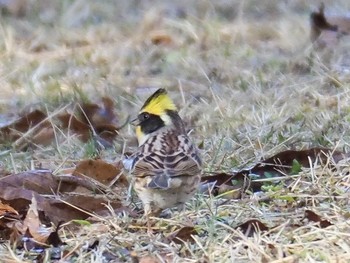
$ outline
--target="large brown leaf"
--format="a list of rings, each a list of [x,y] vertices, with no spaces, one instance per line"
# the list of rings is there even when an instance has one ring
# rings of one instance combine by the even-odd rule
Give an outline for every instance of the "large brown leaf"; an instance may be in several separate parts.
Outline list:
[[[333,225],[331,222],[325,219],[323,219],[317,214],[311,210],[305,210],[304,218],[309,220],[310,221],[314,222],[319,223],[320,228],[325,228],[329,226]]]
[[[8,221],[16,221],[20,219],[19,213],[14,208],[7,204],[0,202],[0,227],[4,227]]]
[[[326,162],[330,161],[330,163],[336,163],[343,159],[348,157],[348,155],[340,151],[335,150],[326,148],[312,148],[305,150],[288,150],[278,153],[270,158],[266,159],[255,165],[252,169],[240,171],[244,173],[254,174],[260,176],[260,178],[266,178],[270,175],[283,176],[291,172],[295,161],[303,167],[310,168],[310,163],[312,166],[317,159],[322,163],[326,165]]]
[[[108,124],[117,126],[118,122],[117,117],[114,111],[114,102],[111,98],[107,97],[102,97],[102,105],[100,105],[93,103],[86,103],[82,104],[82,105],[79,111],[78,111],[82,119],[85,123],[89,123],[94,127],[96,127],[100,125],[104,125]]]
[[[253,234],[262,231],[266,231],[270,228],[260,221],[256,219],[251,219],[247,221],[237,226],[236,225],[236,229],[240,229],[246,236],[253,236]]]
[[[241,194],[246,190],[251,187],[251,179],[248,175],[241,173],[234,174],[222,173],[217,173],[213,175],[203,176],[201,179],[202,183],[204,183],[201,188],[201,192],[205,192],[209,190],[213,187],[212,193],[214,196],[221,195],[226,198],[231,199],[237,199],[241,198]]]
[[[59,198],[50,198],[45,201],[49,204],[44,211],[45,215],[50,218],[51,221],[57,223],[61,221],[66,222],[75,219],[81,219],[79,220],[90,218],[94,214],[103,216],[103,217],[109,214],[109,209],[105,206],[109,205],[116,213],[124,211],[128,212],[129,214],[134,215],[130,209],[123,206],[121,202],[117,200],[110,200],[102,196],[84,195],[72,194],[74,195],[67,195],[63,197]]]
[[[106,185],[107,185],[112,181],[118,176],[119,176],[118,180],[121,184],[126,186],[128,183],[126,177],[122,173],[122,167],[113,165],[105,162],[105,161],[99,159],[95,160],[90,159],[84,160],[78,163],[72,175],[79,176],[86,176],[94,179]]]
[[[113,100],[107,97],[103,97],[101,105],[93,103],[85,103],[77,108],[76,114],[72,113],[66,113],[62,114],[58,117],[61,122],[63,128],[67,129],[76,133],[83,142],[87,142],[88,140],[92,138],[105,147],[111,147],[114,140],[118,134],[119,129],[121,129],[125,124],[118,126],[118,120],[114,110],[114,104]]]
[[[80,139],[84,142],[88,141],[90,137],[90,131],[91,133],[90,127],[89,125],[76,118],[73,114],[65,113],[60,115],[59,114],[58,118],[61,122],[62,127],[69,130],[78,135]]]
[[[12,142],[20,138],[24,133],[28,132],[31,128],[36,127],[31,133],[27,135],[26,140],[30,140],[32,138],[36,136],[35,142],[41,144],[40,137],[37,133],[41,131],[41,130],[45,128],[52,127],[49,121],[46,120],[47,117],[46,114],[39,110],[35,110],[23,116],[6,126],[0,128],[0,141],[4,142],[8,141]],[[47,143],[45,139],[44,144]]]
[[[0,178],[0,182],[1,196],[6,196],[6,191],[8,187],[12,187],[20,189],[24,189],[31,190],[39,194],[51,194],[57,191],[59,186],[59,182],[56,177],[52,175],[51,171],[47,170],[34,170],[10,175]],[[7,195],[10,196],[19,195],[21,194],[12,193],[8,192]],[[66,190],[66,186],[65,184],[63,190]]]
[[[317,159],[321,163],[331,165],[349,157],[349,155],[340,151],[326,148],[311,148],[311,149],[296,151],[298,150],[287,150],[279,153],[258,163],[251,168],[242,170],[236,173],[229,174],[225,173],[218,173],[208,176],[202,177],[202,183],[214,183],[214,194],[216,195],[220,194],[224,191],[228,191],[239,190],[238,194],[230,197],[232,198],[239,198],[240,194],[239,193],[249,189],[253,191],[259,191],[263,183],[254,180],[259,179],[264,179],[284,176],[294,172],[293,169],[296,164],[301,167],[310,168],[310,164],[313,165]]]
[[[109,200],[95,194],[101,192],[88,178],[78,178],[75,176],[54,176],[49,170],[37,170],[6,176],[0,179],[0,201],[8,204],[20,213],[25,213],[34,196],[37,203],[37,209],[45,214],[49,221],[56,223],[60,221],[68,221],[74,219],[85,219],[92,215],[88,213],[104,213],[109,211],[104,204],[108,204],[114,209],[125,209],[118,200]],[[82,186],[85,190],[83,195],[76,193],[67,193],[77,189],[81,189]]]
[[[181,244],[185,242],[189,242],[192,243],[196,240],[193,239],[193,235],[197,235],[198,233],[194,226],[185,226],[175,231],[168,236],[167,235],[167,240],[171,242],[173,242],[177,244]]]

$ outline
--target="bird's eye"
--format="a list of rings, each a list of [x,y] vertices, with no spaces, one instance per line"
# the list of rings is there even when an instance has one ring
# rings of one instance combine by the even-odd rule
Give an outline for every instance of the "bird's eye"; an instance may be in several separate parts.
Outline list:
[[[145,120],[149,119],[150,115],[148,113],[144,113],[143,116],[144,121]]]

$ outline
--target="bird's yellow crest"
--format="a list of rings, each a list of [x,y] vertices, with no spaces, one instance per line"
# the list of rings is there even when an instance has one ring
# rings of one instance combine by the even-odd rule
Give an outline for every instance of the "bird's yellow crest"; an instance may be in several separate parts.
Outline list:
[[[155,93],[148,98],[142,107],[140,112],[146,112],[152,114],[154,114],[160,116],[164,115],[166,110],[171,110],[176,111],[177,109],[175,105],[171,99],[168,95],[165,89],[158,89]]]

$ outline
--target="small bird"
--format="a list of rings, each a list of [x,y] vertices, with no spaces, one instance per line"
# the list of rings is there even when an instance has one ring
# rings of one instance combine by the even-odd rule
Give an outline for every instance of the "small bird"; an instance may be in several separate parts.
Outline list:
[[[144,206],[144,211],[147,218],[150,216],[158,216],[163,209],[169,208],[177,206],[181,208],[195,193],[199,185],[202,168],[202,163],[198,150],[190,140],[186,132],[184,124],[179,114],[175,105],[168,95],[165,89],[158,89],[155,93],[148,98],[142,107],[137,117],[131,123],[136,126],[136,134],[139,145],[137,152],[124,162],[124,167],[129,170],[133,177],[134,181],[134,188]]]

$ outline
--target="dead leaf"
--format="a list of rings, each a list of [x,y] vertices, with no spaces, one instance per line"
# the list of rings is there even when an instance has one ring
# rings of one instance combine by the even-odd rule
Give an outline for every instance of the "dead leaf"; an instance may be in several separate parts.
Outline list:
[[[31,190],[39,194],[51,194],[56,192],[59,188],[60,181],[54,176],[50,170],[32,170],[34,171],[29,171],[16,174],[10,175],[0,178],[0,189],[5,192],[7,187],[13,187],[15,188]],[[71,191],[75,187],[69,187],[69,185],[61,185],[62,187],[61,191]],[[0,193],[0,198],[3,196],[14,196],[16,193],[6,195],[4,192]]]
[[[102,100],[102,104],[101,106],[97,104],[93,103],[85,103],[83,104],[78,112],[82,119],[85,123],[90,124],[94,127],[101,125],[106,125],[106,124],[118,126],[118,122],[117,117],[114,111],[114,102],[111,98],[107,97],[103,97]]]
[[[119,129],[126,125],[124,124],[120,127],[118,127],[118,120],[116,115],[114,111],[114,101],[107,97],[102,97],[102,106],[94,103],[85,103],[81,105],[78,109],[76,115],[68,113],[62,114],[58,117],[62,124],[62,128],[72,131],[77,134],[80,139],[84,142],[86,142],[90,139],[94,139],[98,143],[106,147],[113,147],[113,141],[118,134]]]
[[[108,209],[103,204],[109,204],[118,211],[124,208],[118,200],[110,200],[97,197],[95,193],[101,193],[98,187],[92,182],[85,178],[79,178],[75,176],[70,176],[66,175],[62,176],[53,176],[50,170],[36,170],[7,176],[0,179],[0,200],[8,204],[21,214],[26,211],[34,196],[37,203],[38,210],[44,212],[48,219],[55,223],[62,221],[68,221],[74,219],[86,219],[91,215],[73,207],[75,206],[90,213],[107,213]],[[92,197],[87,193],[84,197],[73,195],[65,196],[64,193],[75,190],[82,187],[91,191]],[[59,192],[61,199],[57,199],[56,196]],[[66,202],[74,205],[70,207]]]
[[[46,241],[51,232],[51,228],[47,228],[46,226],[42,224],[39,217],[39,213],[36,200],[34,196],[33,196],[25,217],[23,221],[19,219],[15,221],[9,222],[6,225],[7,228],[11,230],[10,238],[13,242],[17,242],[24,245],[28,249],[35,247],[38,243],[39,246],[44,245]],[[22,237],[26,237],[25,239]]]
[[[118,179],[120,183],[126,186],[128,183],[126,177],[122,174],[120,169],[113,165],[105,162],[104,161],[99,159],[97,160],[87,159],[89,160],[84,160],[78,163],[77,167],[73,173],[73,175],[77,176],[81,176],[83,175],[94,179],[106,185],[107,185],[116,178],[116,176],[120,175],[119,179]]]
[[[168,240],[177,244],[181,244],[184,242],[189,242],[191,243],[195,241],[192,236],[192,235],[196,235],[198,234],[196,229],[192,226],[185,226],[175,231],[168,236],[167,239]]]
[[[99,240],[96,240],[90,245],[89,246],[87,249],[87,251],[92,251],[97,249],[99,245]]]
[[[100,124],[95,127],[95,131],[98,135],[100,137],[109,143],[112,144],[113,141],[119,133],[118,130],[119,132],[120,127],[115,126],[117,125],[109,124]]]
[[[143,256],[145,257],[141,257],[138,262],[141,263],[160,263],[160,262],[156,257],[152,256]]]
[[[75,219],[78,220],[85,220],[89,218],[93,219],[92,215],[95,214],[103,217],[110,214],[109,208],[108,210],[107,205],[117,214],[122,212],[126,212],[132,217],[138,216],[129,208],[122,205],[121,201],[108,199],[102,195],[97,196],[84,194],[85,195],[75,194],[68,194],[70,195],[65,195],[59,198],[52,196],[45,197],[41,204],[42,210],[46,217],[50,219],[55,225],[62,221],[67,222]]]
[[[146,256],[139,257],[135,251],[133,251],[129,254],[131,254],[131,262],[134,263],[160,263],[160,262],[156,257],[148,255]]]
[[[0,128],[0,133],[2,142],[3,141],[14,141],[18,139],[22,136],[22,134],[26,132],[31,128],[39,124],[41,124],[36,129],[36,131],[41,130],[42,128],[51,126],[51,124],[47,121],[44,120],[48,117],[42,111],[38,110],[35,110],[21,117],[10,124],[6,126]]]
[[[60,221],[56,227],[56,229],[50,233],[50,234],[47,239],[47,243],[48,245],[52,245],[53,247],[57,247],[61,245],[65,244],[61,239],[59,236],[58,232],[60,229],[63,223],[63,221]]]
[[[167,32],[163,31],[154,31],[150,33],[150,39],[152,44],[157,45],[169,45],[173,43],[173,39],[172,38]]]
[[[6,229],[6,224],[9,222],[13,221],[17,221],[21,218],[18,212],[13,208],[9,205],[5,204],[0,201],[0,227],[5,227]]]
[[[32,171],[11,175],[4,177],[0,178],[0,200],[8,203],[18,211],[26,210],[31,201],[33,194],[39,196],[39,194],[51,194],[59,188],[59,184],[52,175],[50,171],[44,170],[38,170],[36,171]]]
[[[78,135],[80,139],[84,142],[88,141],[90,137],[90,127],[88,124],[84,123],[76,118],[76,117],[68,113],[66,113],[59,115],[58,118],[61,122],[64,129],[67,129],[72,131]]]
[[[308,219],[310,221],[314,222],[319,223],[320,228],[325,228],[331,225],[333,225],[330,221],[321,219],[321,217],[314,212],[310,210],[305,210],[305,213],[304,218]]]
[[[312,148],[305,150],[287,150],[279,153],[269,158],[262,161],[253,167],[250,171],[250,173],[260,176],[260,178],[267,178],[271,175],[283,176],[290,173],[293,167],[293,162],[298,162],[301,166],[306,168],[310,168],[310,163],[313,164],[318,158],[321,163],[325,163],[331,158],[336,163],[343,159],[348,157],[348,154],[338,151],[332,149],[324,148]]]
[[[30,128],[36,125],[45,120],[47,116],[42,111],[38,110],[35,110],[23,116],[16,120],[12,123],[6,126],[1,128],[2,133],[3,132],[8,132],[12,129],[21,132],[25,132]]]
[[[80,195],[77,194],[73,195],[68,195],[64,197],[63,197],[59,200],[54,200],[50,203],[55,206],[59,206],[59,202],[58,201],[62,200],[65,202],[77,207],[90,213],[94,213],[102,215],[103,213],[108,212],[106,205],[108,205],[116,211],[122,211],[127,210],[122,204],[119,200],[110,200],[103,196],[94,196]],[[82,219],[84,218],[80,218],[78,219]]]
[[[232,183],[230,182],[233,178],[235,176],[230,174],[224,173],[219,173],[209,176],[203,176],[201,179],[202,182],[207,182],[209,183],[214,182],[218,185],[226,184],[230,185]]]
[[[45,223],[54,222],[52,223],[57,224],[62,221],[66,222],[70,221],[74,219],[79,219],[83,220],[89,218],[93,214],[104,216],[110,214],[110,213],[106,205],[108,205],[117,213],[124,211],[130,214],[130,216],[135,217],[136,215],[128,208],[123,206],[120,201],[116,200],[111,200],[107,199],[102,196],[84,195],[72,194],[63,196],[59,199],[54,196],[41,195],[30,192],[27,190],[28,192],[33,194],[36,200],[38,200],[37,205],[37,209],[42,212],[49,221]],[[27,208],[22,205],[28,203],[28,201],[24,199],[18,199],[14,200],[11,200],[11,202],[16,201],[15,204],[21,207],[23,212]]]
[[[31,190],[23,189],[21,189],[17,187],[7,187],[4,192],[0,192],[0,199],[4,202],[8,202],[13,207],[21,214],[28,209],[28,205],[30,204],[31,197],[34,196],[41,203],[45,204],[45,198]]]
[[[33,196],[25,217],[23,221],[19,219],[19,220],[7,223],[7,230],[11,230],[10,235],[8,231],[7,239],[10,239],[11,244],[17,244],[17,247],[23,247],[27,250],[37,249],[41,249],[46,247],[50,245],[58,245],[63,243],[59,238],[57,233],[60,226],[60,222],[54,232],[51,227],[47,227],[41,222],[41,218],[37,203],[35,197]]]
[[[37,242],[41,243],[45,243],[47,239],[52,231],[52,229],[50,228],[45,227],[41,222],[39,218],[39,214],[37,205],[37,201],[33,195],[32,201],[30,205],[26,216],[23,222],[23,226],[22,233],[23,235],[28,231],[33,239]]]
[[[254,192],[261,190],[263,183],[258,181],[258,179],[271,179],[287,175],[295,172],[294,169],[296,165],[298,169],[303,167],[310,168],[310,163],[313,164],[318,159],[321,163],[331,165],[349,157],[349,154],[326,148],[313,148],[305,150],[287,150],[279,153],[258,163],[251,168],[242,170],[234,174],[219,173],[209,176],[203,176],[201,180],[204,185],[202,191],[208,190],[208,185],[205,184],[206,183],[214,185],[214,190],[213,194],[217,195],[227,191],[231,191],[231,198],[240,198],[240,194],[248,189]],[[240,192],[235,191],[233,190],[239,190]]]
[[[5,204],[0,201],[0,217],[3,217],[7,215],[7,214],[11,214],[18,215],[18,212],[13,208],[9,205]]]
[[[54,129],[52,126],[47,126],[49,127],[43,127],[39,132],[35,134],[31,140],[30,139],[31,144],[38,144],[44,146],[50,145],[55,136]]]
[[[251,219],[237,226],[235,229],[241,229],[242,232],[247,236],[253,236],[254,233],[258,232],[265,231],[269,230],[269,227],[268,227],[263,223],[260,221],[256,219]]]
[[[251,179],[246,175],[242,173],[240,174],[236,174],[218,173],[213,175],[208,176],[204,176],[200,179],[203,184],[201,188],[202,188],[202,192],[208,191],[212,186],[214,191],[211,193],[215,196],[220,195],[226,192],[227,194],[223,195],[224,198],[233,199],[237,199],[241,197],[242,192],[243,192],[250,187]]]

